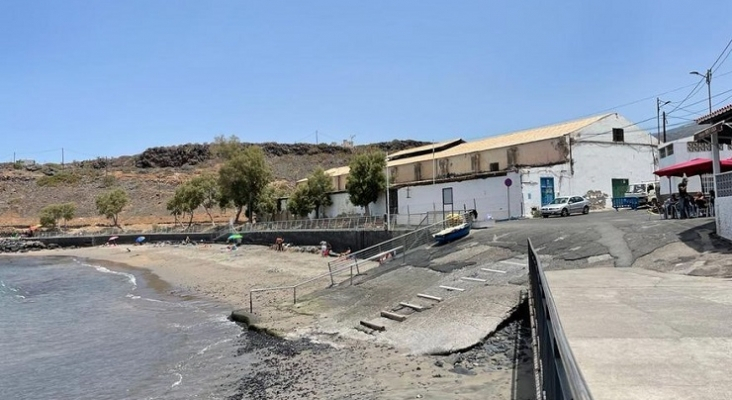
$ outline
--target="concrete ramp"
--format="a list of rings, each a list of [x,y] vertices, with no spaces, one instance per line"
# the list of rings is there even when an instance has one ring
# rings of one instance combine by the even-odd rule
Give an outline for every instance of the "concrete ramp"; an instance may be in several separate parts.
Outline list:
[[[475,261],[466,266],[441,268],[451,272],[439,272],[430,268],[407,266],[384,273],[353,286],[341,286],[323,291],[299,305],[300,312],[312,312],[320,316],[314,331],[345,336],[364,335],[362,331],[368,331],[372,340],[407,350],[413,354],[442,354],[473,347],[496,329],[498,325],[511,315],[521,302],[524,286],[509,283],[526,274],[526,259],[506,257],[505,250],[491,248],[487,246],[466,246],[464,254],[452,254],[442,260],[447,263],[455,261],[465,265],[465,260],[473,257]],[[449,290],[442,287],[459,288],[463,290]],[[370,325],[368,330],[361,328]]]

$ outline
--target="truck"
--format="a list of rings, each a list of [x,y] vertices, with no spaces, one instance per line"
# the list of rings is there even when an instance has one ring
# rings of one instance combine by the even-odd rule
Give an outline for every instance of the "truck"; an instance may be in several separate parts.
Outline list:
[[[638,207],[649,206],[654,206],[657,202],[657,198],[656,194],[659,187],[659,183],[655,181],[648,181],[644,182],[634,183],[629,184],[625,194],[625,198],[638,198]]]

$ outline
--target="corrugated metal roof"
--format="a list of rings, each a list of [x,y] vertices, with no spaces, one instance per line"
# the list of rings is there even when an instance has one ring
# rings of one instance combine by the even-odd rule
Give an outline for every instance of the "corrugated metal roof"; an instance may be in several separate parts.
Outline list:
[[[402,150],[394,153],[390,153],[389,157],[394,159],[398,158],[402,158],[410,154],[417,153],[425,151],[429,151],[436,147],[438,149],[443,147],[457,144],[464,143],[464,140],[460,138],[449,140],[426,145],[408,149]]]
[[[464,143],[438,153],[434,155],[436,159],[482,151],[513,146],[519,144],[535,142],[560,137],[577,131],[609,116],[614,114],[604,114],[596,116],[575,120],[560,123],[491,137],[476,141]],[[427,154],[422,156],[391,161],[389,163],[389,167],[409,164],[414,162],[427,161],[433,159],[433,154]]]
[[[705,123],[711,123],[713,118],[717,117],[727,112],[732,111],[732,104],[730,104],[717,110],[709,114],[696,119],[696,122],[700,124]]]

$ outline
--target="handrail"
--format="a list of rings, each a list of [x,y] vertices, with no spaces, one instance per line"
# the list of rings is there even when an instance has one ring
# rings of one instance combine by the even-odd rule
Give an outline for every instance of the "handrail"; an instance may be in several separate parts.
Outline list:
[[[592,400],[592,397],[568,343],[540,260],[529,238],[528,241],[530,290],[529,295],[533,343],[535,355],[535,376],[537,384],[537,400]]]
[[[253,293],[262,292],[293,289],[293,304],[297,304],[297,288],[304,285],[326,277],[331,277],[331,286],[335,285],[333,277],[334,274],[350,269],[351,275],[351,284],[353,281],[353,268],[357,266],[358,259],[354,262],[341,268],[334,270],[330,270],[328,272],[306,280],[293,285],[250,289],[250,312],[253,312]],[[395,252],[403,248],[400,246],[384,253]],[[372,261],[369,259],[364,259],[360,261]]]

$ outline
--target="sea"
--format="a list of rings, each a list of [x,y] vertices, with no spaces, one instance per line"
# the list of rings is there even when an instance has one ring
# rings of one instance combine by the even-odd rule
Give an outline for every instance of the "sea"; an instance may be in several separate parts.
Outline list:
[[[116,399],[218,399],[237,398],[237,381],[251,371],[254,360],[236,353],[245,331],[227,318],[231,310],[224,305],[161,288],[141,270],[112,269],[73,258],[57,257],[20,258],[0,256],[0,399]]]

